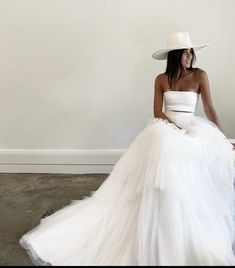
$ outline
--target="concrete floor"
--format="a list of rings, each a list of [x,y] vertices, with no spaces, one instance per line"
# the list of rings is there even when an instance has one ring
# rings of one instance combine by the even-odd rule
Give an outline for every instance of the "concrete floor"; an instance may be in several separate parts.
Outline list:
[[[68,204],[73,200],[77,200],[89,195],[93,191],[97,190],[104,180],[107,178],[108,174],[87,174],[83,175],[49,174],[20,174],[0,173],[0,258],[0,266],[34,266],[25,251],[19,244],[18,241],[21,236],[39,224],[40,219],[50,214]]]

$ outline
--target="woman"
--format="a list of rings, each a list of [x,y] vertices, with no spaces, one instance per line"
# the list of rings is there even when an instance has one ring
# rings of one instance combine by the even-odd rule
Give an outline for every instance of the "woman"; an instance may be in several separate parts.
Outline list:
[[[35,264],[48,265],[206,265],[235,265],[235,258],[233,249],[234,239],[234,155],[233,146],[227,140],[223,133],[217,116],[212,104],[207,77],[205,72],[192,66],[194,58],[194,51],[207,45],[194,46],[191,42],[188,33],[175,33],[168,38],[168,48],[154,52],[153,57],[157,59],[168,59],[166,73],[158,75],[155,81],[154,118],[139,134],[116,164],[108,177],[96,192],[86,199],[73,201],[71,204],[42,220],[38,226],[20,238],[20,243],[27,251]],[[194,115],[198,100],[201,93],[205,112],[209,119]],[[162,111],[163,103],[165,107],[164,114]]]

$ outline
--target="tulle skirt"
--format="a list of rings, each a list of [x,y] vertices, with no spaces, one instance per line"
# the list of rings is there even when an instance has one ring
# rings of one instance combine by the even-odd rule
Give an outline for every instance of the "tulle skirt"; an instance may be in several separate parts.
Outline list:
[[[69,204],[48,217],[41,219],[40,224],[30,231],[22,236],[19,242],[27,251],[33,262],[38,265],[55,265],[59,266],[70,265],[174,265],[235,265],[234,247],[235,233],[234,201],[235,153],[231,144],[215,124],[203,117],[188,113],[169,111],[165,112],[170,119],[183,129],[181,130],[171,123],[161,118],[152,118],[145,127],[130,144],[127,150],[114,166],[112,171],[99,189],[83,200],[74,200]]]

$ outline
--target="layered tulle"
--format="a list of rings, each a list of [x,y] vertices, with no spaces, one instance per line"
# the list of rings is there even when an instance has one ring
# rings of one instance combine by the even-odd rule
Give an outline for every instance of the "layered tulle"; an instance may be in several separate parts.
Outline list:
[[[26,234],[20,239],[20,243],[28,252],[35,264],[44,265],[213,265],[235,265],[235,256],[233,250],[235,225],[234,214],[234,203],[235,155],[232,146],[216,125],[205,118],[188,113],[172,112],[167,112],[168,117],[183,129],[181,130],[167,121],[160,118],[153,118],[131,143],[126,151],[118,161],[110,174],[98,190],[83,200],[73,200],[71,204],[42,220],[38,226]]]

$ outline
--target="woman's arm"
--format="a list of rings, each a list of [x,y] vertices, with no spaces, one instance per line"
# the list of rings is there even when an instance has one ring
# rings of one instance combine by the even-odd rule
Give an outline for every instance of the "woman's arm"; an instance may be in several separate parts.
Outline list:
[[[165,119],[170,122],[168,123],[173,123],[174,125],[180,129],[182,128],[178,126],[173,122],[162,112],[163,102],[163,94],[161,86],[161,74],[156,77],[154,85],[154,117],[156,118],[160,118]]]
[[[222,127],[216,112],[214,107],[212,101],[209,83],[208,77],[206,72],[202,70],[200,72],[199,84],[201,95],[204,111],[208,119],[217,125],[219,129],[223,132]]]

